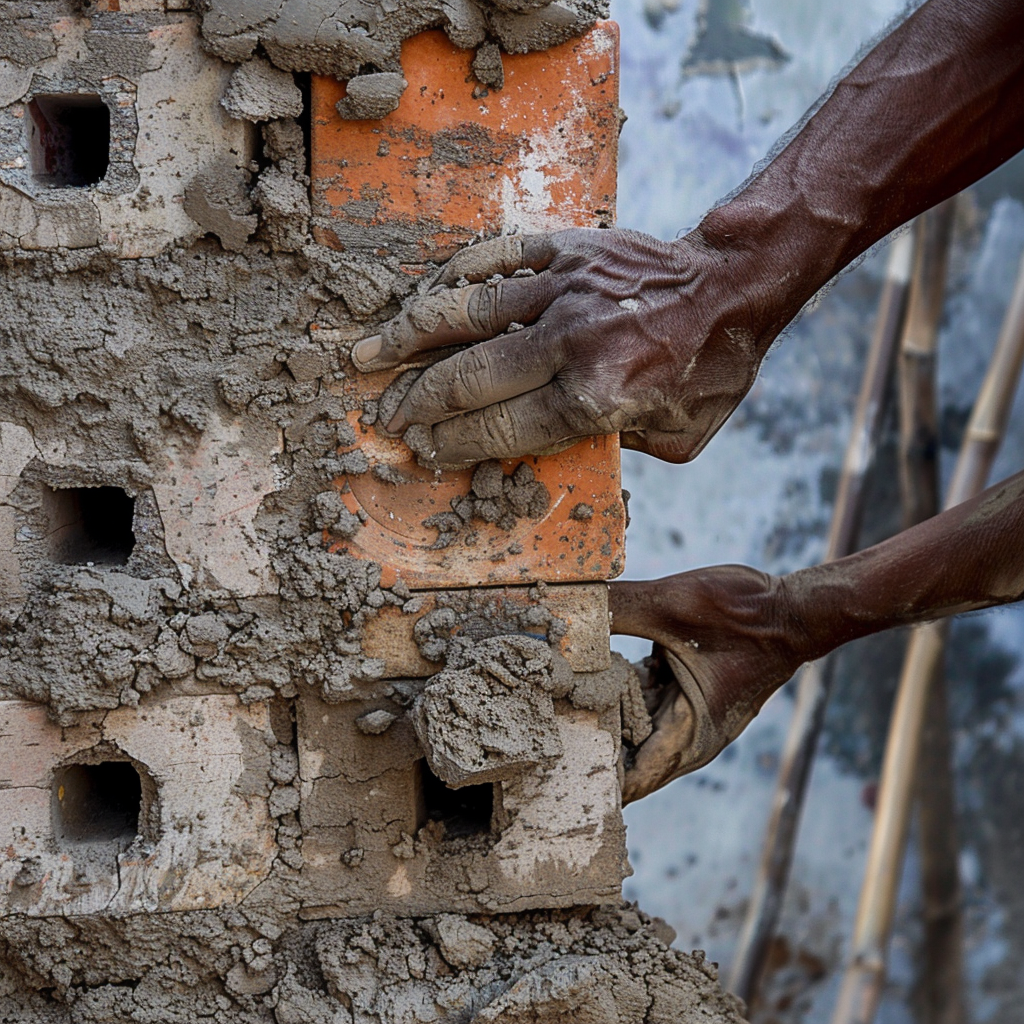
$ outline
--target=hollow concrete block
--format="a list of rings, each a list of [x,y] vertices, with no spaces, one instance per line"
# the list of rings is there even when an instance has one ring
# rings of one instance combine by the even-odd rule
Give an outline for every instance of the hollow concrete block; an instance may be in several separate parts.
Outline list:
[[[42,916],[102,913],[115,916],[236,904],[269,875],[276,850],[274,823],[268,812],[270,753],[266,738],[271,733],[266,705],[241,706],[233,696],[180,697],[83,716],[79,725],[64,729],[47,720],[45,707],[21,701],[0,701],[0,748],[6,753],[0,771],[0,916],[11,913]],[[69,766],[112,762],[132,764],[141,779],[136,836],[83,832],[70,838],[62,826],[68,796],[60,791],[60,770]]]
[[[226,161],[242,170],[256,152],[254,126],[231,118],[219,103],[232,69],[202,52],[196,13],[168,12],[154,0],[104,0],[95,11],[33,22],[33,38],[50,53],[19,74],[5,76],[0,103],[0,248],[46,249],[100,247],[117,257],[155,256],[174,245],[191,243],[206,230],[184,212],[182,201],[186,186],[207,167]],[[109,164],[101,180],[83,187],[65,187],[47,180],[33,146],[31,104],[35,97],[97,95],[110,114]]]
[[[457,810],[445,824],[427,805],[422,757],[402,705],[417,683],[381,683],[362,700],[329,706],[310,690],[300,692],[297,721],[301,784],[300,822],[303,835],[303,867],[292,891],[305,918],[354,916],[380,910],[405,916],[446,911],[499,912],[593,904],[618,899],[622,878],[628,874],[618,779],[618,715],[581,710],[559,700],[555,719],[563,753],[552,765],[493,784],[491,820],[461,833]],[[389,710],[394,724],[378,735],[361,733],[358,720],[373,710]],[[453,790],[451,807],[457,808],[464,790]]]

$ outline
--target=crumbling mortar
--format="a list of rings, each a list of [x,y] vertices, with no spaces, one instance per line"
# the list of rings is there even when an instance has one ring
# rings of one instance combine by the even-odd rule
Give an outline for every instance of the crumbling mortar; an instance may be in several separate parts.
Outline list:
[[[455,46],[471,50],[499,44],[505,51],[521,53],[541,49],[581,34],[608,12],[604,0],[564,0],[556,5],[544,0],[524,4],[484,0],[417,0],[399,5],[362,3],[333,4],[329,11],[304,10],[305,24],[295,16],[284,18],[284,3],[274,12],[228,0],[204,0],[203,37],[210,50],[228,61],[243,61],[251,57],[258,43],[276,65],[284,70],[311,71],[347,79],[360,74],[368,64],[372,73],[400,72],[399,47],[405,38],[431,28],[443,28]],[[481,85],[501,88],[493,57],[488,52],[480,62]]]
[[[1,611],[0,694],[43,701],[61,724],[72,725],[97,708],[145,704],[164,693],[237,693],[243,703],[291,704],[317,689],[328,702],[363,699],[385,668],[361,654],[361,627],[389,603],[417,615],[423,603],[400,583],[383,589],[380,567],[326,550],[361,528],[338,510],[332,479],[368,469],[351,451],[345,416],[357,411],[370,423],[379,411],[344,395],[347,345],[393,314],[415,287],[395,238],[385,259],[343,253],[312,243],[301,126],[287,117],[263,122],[263,151],[251,165],[230,167],[236,190],[220,203],[210,182],[190,183],[200,226],[220,238],[129,261],[116,259],[99,244],[46,252],[25,248],[0,253],[7,292],[0,300],[0,337],[7,359],[0,385],[5,420],[28,432],[33,455],[19,491],[8,503],[31,532],[38,521],[29,489],[46,479],[130,486],[144,509],[148,548],[117,569],[49,565],[29,539],[15,547],[27,596]],[[557,956],[624,955],[614,921],[555,913],[499,918],[446,915],[402,921],[382,915],[360,922],[298,923],[303,834],[297,815],[299,777],[286,762],[296,741],[274,729],[268,770],[243,784],[271,807],[275,842],[268,873],[237,894],[243,905],[217,911],[144,913],[117,922],[104,915],[73,919],[66,934],[16,914],[0,919],[0,1019],[86,1024],[121,1018],[163,1024],[206,1017],[226,1024],[328,1020],[405,1024],[414,1006],[434,1004],[438,1019],[460,1024],[535,970],[574,971]],[[266,552],[262,589],[243,593],[173,552],[166,508],[154,496],[163,474],[232,422],[273,474],[273,485],[259,497],[251,542]],[[546,45],[582,31],[600,11],[601,3],[446,2],[416,2],[379,21],[392,36],[356,72],[396,72],[399,37],[424,10],[462,47],[478,49],[473,66],[482,83],[500,89],[501,58],[493,37],[511,52]],[[444,671],[476,673],[469,647],[531,647],[538,658],[564,635],[565,625],[546,608],[538,586],[535,607],[514,613],[445,596],[417,639]],[[339,54],[273,41],[285,0],[251,34],[219,35],[214,48],[232,62],[268,58],[291,70],[323,59],[337,72]],[[538,501],[511,502],[499,467],[500,493],[489,494],[487,465],[455,514],[463,542],[479,520],[511,529],[510,515],[541,516],[548,501],[534,480],[519,481]],[[564,665],[541,687],[556,710],[625,708],[629,687],[613,672],[601,683],[565,675]],[[494,838],[444,839],[459,892],[486,906],[487,875],[479,866]],[[435,821],[412,834],[393,816],[368,831],[398,838],[391,851],[399,861],[436,851],[445,829]],[[391,685],[389,713],[405,730],[431,680]],[[113,594],[119,574],[145,584],[146,614],[126,613]],[[490,936],[515,939],[521,953],[476,961]],[[498,1012],[503,1022],[534,1020],[534,1005],[512,1005]],[[338,863],[356,871],[364,854],[355,846],[338,852]],[[653,1024],[685,1017],[651,1016],[652,996],[645,995],[637,1012]],[[67,3],[21,5],[44,21]],[[72,679],[75,686],[41,693],[39,679]],[[678,956],[660,947],[645,962],[672,965]],[[342,3],[338,22],[354,12],[388,5]],[[576,936],[547,940],[555,919]],[[387,977],[393,995],[375,993],[376,976]],[[365,253],[374,231],[364,231],[354,252]],[[454,1011],[467,986],[472,995],[466,1011]],[[368,740],[389,730],[357,726]],[[647,968],[635,967],[632,975],[647,986]],[[221,445],[222,455],[241,444],[237,437]],[[550,889],[547,899],[564,902],[567,893]],[[514,679],[489,676],[512,690]]]
[[[223,646],[196,659],[198,675],[259,700],[275,692],[294,693],[290,678],[298,674],[323,682],[334,674],[346,690],[345,679],[373,678],[377,666],[356,658],[359,625],[373,607],[408,599],[377,587],[378,570],[312,548],[296,553],[294,521],[305,517],[305,504],[329,482],[313,483],[339,446],[352,440],[343,423],[347,402],[325,390],[315,377],[308,402],[295,402],[298,373],[338,374],[337,351],[308,330],[308,323],[346,323],[344,309],[294,303],[310,265],[308,255],[268,258],[252,251],[232,258],[206,244],[124,264],[99,253],[3,255],[10,287],[6,302],[26,311],[12,316],[4,333],[11,375],[0,380],[6,419],[30,429],[34,453],[41,453],[57,435],[74,439],[85,426],[92,447],[79,456],[79,469],[58,469],[41,461],[27,475],[58,482],[89,483],[150,485],[152,473],[145,463],[161,462],[168,440],[190,447],[210,425],[211,386],[240,414],[279,426],[283,449],[274,460],[281,486],[264,501],[255,526],[270,541],[272,566],[280,582],[281,595],[241,599],[191,580],[126,648],[139,666],[153,663],[194,614],[235,617]],[[56,308],[79,307],[58,297],[61,290],[79,294],[102,274],[104,337],[145,320],[150,338],[142,350],[135,335],[125,354],[142,368],[132,381],[135,402],[127,422],[116,386],[124,371],[111,367],[102,343],[71,346],[66,358],[53,348],[52,313],[39,317],[28,283],[45,276],[57,290]],[[26,601],[14,617],[17,628],[0,642],[0,686],[25,696],[48,699],[25,684],[35,655],[23,644],[35,628],[37,597]],[[136,703],[134,672],[115,693],[99,682],[68,700],[58,696],[51,702],[58,717],[122,701]],[[25,383],[40,379],[28,353],[36,348],[58,358],[55,393],[43,405]],[[143,575],[157,579],[179,575],[161,547],[159,515],[147,531],[150,564]],[[96,462],[105,450],[123,450],[125,426],[131,443],[142,456],[132,477],[111,477],[109,461]],[[293,647],[292,668],[282,673],[260,651],[277,631],[275,648]],[[45,567],[37,556],[28,558],[27,581],[73,575],[70,567]],[[245,304],[251,297],[281,305],[282,315],[251,319]],[[313,428],[333,422],[326,464],[315,470],[315,446],[326,439]],[[87,392],[101,399],[86,425],[73,413]],[[198,350],[193,336],[196,320],[218,326],[216,334],[205,333]],[[326,616],[322,632],[306,640],[304,623]],[[270,617],[270,636],[253,624],[268,620],[268,603],[286,606]],[[176,378],[181,385],[171,407],[162,396]],[[197,305],[215,294],[232,295],[228,303]],[[272,288],[252,289],[257,271]],[[83,661],[78,667],[86,681],[96,673]],[[96,612],[107,630],[108,607]],[[133,311],[126,322],[117,312],[119,306]],[[323,588],[324,572],[338,584]],[[263,678],[260,661],[275,678]],[[208,363],[194,356],[205,349]],[[189,670],[183,662],[171,674]],[[293,333],[279,331],[291,321]]]
[[[293,1021],[350,1020],[353,1012],[360,1024],[402,1024],[417,1007],[429,1008],[446,1024],[495,1019],[526,1024],[538,1012],[601,1022],[741,1024],[737,1001],[718,990],[716,970],[700,953],[691,957],[666,947],[672,933],[666,925],[626,904],[604,908],[491,916],[444,914],[402,919],[378,913],[366,918],[300,923],[291,912],[275,912],[268,906],[154,915],[148,920],[6,918],[0,924],[0,1014],[14,1010],[19,1021],[96,1024],[114,1015],[127,1020],[175,1022],[209,1015],[223,1024],[288,1024]],[[569,1003],[527,997],[537,982],[562,993]],[[25,994],[12,1007],[10,985]]]

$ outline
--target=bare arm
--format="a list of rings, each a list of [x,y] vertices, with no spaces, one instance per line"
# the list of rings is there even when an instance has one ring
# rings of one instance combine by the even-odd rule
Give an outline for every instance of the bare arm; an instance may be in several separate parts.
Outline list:
[[[459,464],[552,449],[593,433],[621,432],[624,444],[679,463],[696,455],[747,392],[771,343],[820,287],[888,232],[985,175],[1024,146],[1024,6],[1016,0],[929,0],[869,53],[777,156],[730,201],[710,212],[695,231],[670,244],[630,231],[571,230],[550,235],[500,239],[464,250],[449,263],[434,294],[420,299],[353,350],[353,362],[366,372],[395,366],[426,350],[479,341],[426,370],[387,426],[398,434],[414,423],[430,427],[439,464]],[[483,283],[497,273],[503,280],[454,288],[460,277]],[[511,277],[526,268],[535,276]]]
[[[1024,471],[975,498],[867,550],[836,561],[777,577],[741,566],[719,566],[652,581],[611,584],[612,631],[650,638],[671,655],[654,692],[656,730],[640,749],[626,780],[625,800],[634,799],[707,762],[742,730],[768,697],[806,661],[816,659],[848,641],[892,627],[922,622],[961,612],[1020,600],[1024,595]]]

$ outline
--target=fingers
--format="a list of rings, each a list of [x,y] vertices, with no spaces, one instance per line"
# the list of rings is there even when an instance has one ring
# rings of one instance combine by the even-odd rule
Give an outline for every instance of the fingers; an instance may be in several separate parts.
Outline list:
[[[484,281],[496,274],[510,278],[516,271],[528,269],[538,272],[546,268],[555,257],[557,250],[550,235],[512,235],[494,239],[462,249],[443,267],[435,283],[453,288],[462,277],[471,282]]]
[[[693,708],[683,692],[677,688],[676,693],[661,706],[654,718],[655,731],[639,748],[634,762],[626,771],[621,802],[626,805],[662,787],[685,771],[685,762],[695,739],[697,723]]]
[[[711,437],[702,438],[697,430],[664,431],[656,430],[643,430],[641,431],[623,431],[620,435],[620,442],[623,448],[641,451],[653,457],[666,462],[677,464],[691,461]]]
[[[662,639],[663,630],[658,629],[653,612],[660,611],[660,600],[664,588],[660,581],[621,581],[609,583],[609,610],[611,617],[611,630],[612,634],[638,636],[653,640]]]
[[[503,334],[512,323],[533,323],[551,302],[551,285],[546,277],[513,278],[436,292],[415,300],[408,308],[383,327],[380,334],[362,340],[354,346],[351,357],[358,370],[365,372],[387,369],[407,361],[417,353],[458,344],[487,340]]]
[[[559,369],[561,346],[553,343],[538,346],[531,328],[465,349],[426,369],[408,392],[387,427],[389,433],[400,434],[412,423],[435,424],[459,414],[476,410],[529,393],[549,383]]]
[[[594,427],[580,422],[567,411],[563,394],[553,383],[530,393],[443,421],[433,427],[430,460],[440,466],[462,466],[493,458],[506,459],[528,454],[546,454],[569,446],[577,440],[594,433]],[[416,450],[422,450],[424,445],[417,443]]]

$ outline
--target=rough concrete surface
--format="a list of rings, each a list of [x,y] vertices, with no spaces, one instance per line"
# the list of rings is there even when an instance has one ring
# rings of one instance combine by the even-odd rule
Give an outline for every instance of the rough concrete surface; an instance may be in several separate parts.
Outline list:
[[[418,737],[433,772],[451,787],[497,781],[522,775],[530,769],[546,765],[563,753],[557,730],[552,693],[558,685],[551,649],[546,642],[529,637],[507,636],[467,644],[455,652],[449,647],[445,669],[429,681],[416,701],[414,720]]]
[[[506,52],[519,53],[545,49],[582,33],[600,17],[607,16],[608,0],[529,0],[521,3],[502,0],[415,0],[370,3],[365,0],[331,0],[322,3],[303,0],[201,0],[202,32],[208,48],[226,61],[240,62],[249,59],[259,44],[276,65],[285,70],[318,72],[347,80],[366,72],[367,65],[377,69],[368,74],[400,72],[400,44],[408,37],[431,28],[444,28],[454,45],[466,49],[487,46],[497,40]],[[485,57],[483,84],[499,88],[493,57]]]
[[[606,590],[592,575],[573,586],[415,592],[376,561],[331,549],[364,529],[366,515],[347,509],[341,479],[371,476],[353,425],[366,415],[366,396],[349,388],[348,345],[396,313],[422,270],[387,255],[333,251],[311,240],[305,70],[359,77],[350,94],[398,95],[400,41],[421,28],[443,26],[460,47],[478,48],[477,77],[500,89],[503,50],[534,49],[583,30],[601,12],[599,3],[265,3],[40,0],[0,4],[0,648],[0,1021],[21,1024],[224,1022],[395,1024],[484,1021],[739,1021],[708,965],[667,948],[666,929],[619,902],[627,864],[620,804],[621,743],[651,728],[631,669],[608,652]],[[531,471],[484,463],[450,515],[483,531],[536,520],[553,498]]]
[[[275,68],[264,59],[253,58],[243,64],[233,72],[221,103],[232,117],[258,122],[297,116],[302,112],[302,96],[291,75]]]
[[[122,257],[152,256],[177,243],[187,244],[203,232],[181,206],[181,187],[213,161],[225,161],[243,169],[255,155],[252,125],[232,119],[219,104],[232,69],[202,52],[198,22],[192,14],[148,11],[133,15],[97,11],[84,18],[70,1],[42,0],[29,3],[3,3],[0,11],[0,249],[101,249]],[[33,123],[32,104],[37,95],[82,94],[97,97],[109,113],[109,165],[95,188],[61,187],[46,178],[37,149],[28,145]]]
[[[411,1024],[428,1021],[529,1024],[569,1019],[590,1024],[742,1024],[736,1001],[720,992],[713,964],[667,948],[672,931],[626,904],[597,909],[476,918],[450,914],[398,919],[381,913],[358,919],[304,923],[284,929],[270,913],[250,911],[175,913],[146,918],[3,919],[0,924],[0,1019],[14,1021],[128,1021],[163,1024],[209,1019],[232,1024],[371,1024]]]

